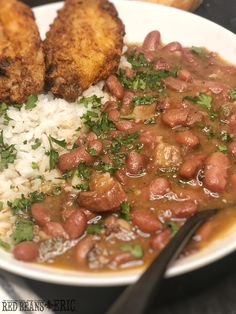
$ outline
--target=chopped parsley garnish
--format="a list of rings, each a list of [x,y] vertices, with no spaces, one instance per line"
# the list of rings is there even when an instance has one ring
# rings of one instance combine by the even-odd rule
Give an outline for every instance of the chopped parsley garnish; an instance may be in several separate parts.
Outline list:
[[[35,169],[39,169],[39,167],[38,163],[34,162],[32,162],[31,167],[32,165],[32,169],[37,170]]]
[[[93,95],[88,97],[82,96],[84,97],[80,98],[79,103],[85,105],[83,106],[88,107],[89,104],[92,104],[92,108],[94,109],[101,108],[102,103],[101,102],[101,101],[103,97],[98,97],[95,95]]]
[[[67,144],[65,140],[66,139],[59,140],[51,136],[50,137],[51,141],[60,146],[61,147],[66,149],[67,148]]]
[[[128,221],[130,220],[130,209],[131,211],[130,204],[127,202],[129,201],[123,201],[121,204],[120,216],[124,219]]]
[[[217,144],[217,150],[223,153],[226,153],[227,151],[227,146],[223,144],[219,144],[218,146]]]
[[[199,56],[203,54],[204,50],[204,48],[200,47],[193,46],[192,45],[191,50],[194,54],[199,55]]]
[[[77,168],[76,170],[78,177],[82,178],[80,179],[88,180],[90,178],[92,170],[91,167],[90,167],[84,162],[80,162],[80,163]]]
[[[36,107],[38,99],[37,95],[30,95],[27,100],[25,104],[25,108],[26,110],[30,110]]]
[[[52,170],[56,168],[56,165],[58,161],[59,157],[59,153],[53,148],[51,136],[48,137],[48,138],[50,146],[50,150],[45,153],[48,157],[49,155],[49,169]]]
[[[32,221],[20,218],[16,219],[15,228],[11,235],[12,238],[15,244],[17,244],[23,241],[29,241],[33,240],[33,225],[34,225]]]
[[[156,96],[148,95],[144,95],[142,96],[134,96],[132,99],[132,104],[133,102],[134,106],[145,105],[154,104],[152,103],[156,102],[157,98]]]
[[[232,138],[230,134],[226,133],[228,132],[224,130],[222,130],[219,135],[218,138],[223,142],[229,143],[232,142]]]
[[[236,100],[236,86],[235,88],[231,88],[229,91],[229,95],[232,100]]]
[[[4,203],[3,201],[0,201],[0,211],[3,209]]]
[[[0,248],[1,246],[4,250],[9,251],[11,250],[11,248],[10,244],[0,239]]]
[[[7,111],[9,107],[6,103],[0,103],[0,116],[4,117],[3,118],[3,123],[4,125],[8,125],[10,120],[12,120],[11,117],[10,119],[7,113]]]
[[[97,223],[99,224],[92,224],[88,225],[87,229],[86,230],[88,234],[100,234],[103,228],[104,227],[102,223]]]
[[[24,213],[29,211],[31,207],[32,204],[35,203],[44,201],[45,197],[45,194],[42,192],[35,191],[29,193],[27,199],[22,193],[21,198],[20,198],[15,199],[13,202],[8,201],[7,203],[8,205],[11,209],[13,214],[16,215],[23,212]]]
[[[31,145],[31,147],[34,151],[35,150],[41,146],[42,142],[39,138],[36,138],[34,144]]]
[[[65,180],[66,180],[73,177],[75,170],[73,169],[69,170],[67,170],[63,173],[61,178]]]
[[[73,187],[73,188],[81,191],[86,191],[90,188],[89,187],[88,183],[80,183],[82,184],[78,184],[74,186]]]
[[[96,149],[93,148],[88,144],[86,148],[86,150],[89,154],[92,158],[93,157],[97,156],[97,152]]]
[[[127,61],[131,64],[133,69],[137,69],[141,67],[151,67],[151,63],[148,62],[143,53],[139,53],[136,58],[136,49],[132,49],[129,55]]]
[[[14,162],[16,158],[17,152],[15,148],[15,145],[9,145],[5,143],[4,144],[3,134],[3,130],[1,130],[0,139],[0,171],[4,171],[3,170],[8,168],[8,164],[10,163],[14,163]]]
[[[212,110],[212,97],[209,95],[205,93],[201,92],[198,96],[193,97],[189,96],[186,96],[182,99],[185,100],[189,100],[196,104],[200,105],[201,107],[210,111]]]
[[[171,221],[170,221],[166,223],[166,225],[169,229],[170,227],[171,233],[171,237],[175,236],[175,235],[179,230],[179,228],[177,224],[175,223],[177,222]]]
[[[101,171],[105,173],[107,172],[113,174],[114,174],[114,172],[118,169],[112,164],[106,163],[103,161],[97,161],[99,162],[95,162],[94,167],[96,170]]]
[[[102,112],[100,115],[97,113],[92,111],[88,111],[82,116],[82,120],[84,121],[85,126],[94,132],[98,136],[105,133],[108,133],[110,130],[115,128],[113,122],[109,120],[108,115],[106,112]]]
[[[133,120],[136,118],[132,115],[120,115],[120,119],[123,120]]]
[[[126,243],[124,244],[120,247],[122,251],[131,253],[134,257],[139,258],[143,257],[143,250],[141,246],[142,245],[137,244],[131,245],[133,244]]]
[[[151,118],[144,120],[144,124],[147,125],[152,124],[156,124],[156,120],[155,117],[151,117]]]
[[[52,194],[55,196],[57,196],[61,194],[62,190],[60,186],[57,186],[53,189]]]

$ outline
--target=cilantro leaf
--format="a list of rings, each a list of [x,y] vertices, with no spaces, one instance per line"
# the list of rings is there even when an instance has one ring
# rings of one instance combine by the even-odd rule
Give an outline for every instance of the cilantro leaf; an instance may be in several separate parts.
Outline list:
[[[82,184],[78,184],[72,187],[75,189],[77,189],[81,191],[86,191],[90,188],[89,187],[88,183],[80,183]]]
[[[204,50],[204,48],[200,47],[193,46],[192,45],[191,50],[194,54],[199,55],[199,56],[203,54]]]
[[[92,169],[84,162],[80,162],[80,163],[77,168],[76,170],[78,177],[82,178],[80,179],[88,180],[90,178],[92,171]]]
[[[177,222],[171,221],[170,221],[166,223],[166,225],[169,229],[170,227],[171,233],[171,237],[175,236],[175,235],[179,230],[179,228],[177,224],[175,223]]]
[[[230,88],[229,95],[232,100],[236,100],[236,87],[231,89]]]
[[[110,130],[115,128],[113,122],[109,120],[108,115],[106,112],[102,112],[100,115],[97,113],[92,111],[88,111],[82,116],[82,120],[83,120],[86,127],[93,131],[96,135],[100,135],[106,133],[108,133]]]
[[[48,138],[50,146],[50,150],[45,153],[48,157],[49,155],[49,169],[52,170],[56,168],[56,165],[58,161],[59,157],[59,153],[53,148],[52,144],[52,140],[50,136]]]
[[[16,220],[15,227],[11,235],[12,238],[15,244],[17,244],[23,241],[29,241],[33,240],[33,222],[29,220],[19,218],[19,219]]]
[[[86,107],[88,107],[89,104],[92,104],[92,108],[95,109],[101,108],[102,103],[101,102],[101,101],[103,97],[98,97],[95,95],[91,95],[93,96],[86,97],[84,96],[80,98],[79,103],[82,104]]]
[[[26,197],[22,194],[21,198],[17,198],[12,202],[8,201],[7,203],[10,208],[11,209],[13,214],[15,215],[21,212],[26,212],[30,209],[31,205],[31,203],[29,199],[25,198]]]
[[[1,130],[0,139],[0,171],[4,171],[3,170],[8,168],[8,164],[10,163],[14,163],[15,160],[17,155],[17,152],[15,148],[15,145],[9,145],[5,143],[4,144],[3,134],[3,130]]]
[[[37,95],[30,95],[27,100],[25,104],[25,108],[26,110],[30,110],[36,107],[38,99]]]
[[[42,142],[39,138],[36,138],[34,144],[31,145],[31,147],[34,151],[35,150],[39,147],[41,146]]]
[[[66,139],[59,140],[51,136],[50,137],[51,141],[60,146],[61,147],[66,149],[67,148],[67,144],[65,140]]]
[[[143,257],[143,250],[141,246],[142,245],[136,244],[132,245],[128,243],[123,244],[121,247],[120,247],[122,251],[131,253],[134,257],[139,258]]]
[[[226,145],[224,144],[220,144],[218,145],[217,146],[217,150],[223,153],[226,153],[227,151],[228,150]]]
[[[103,228],[103,224],[101,223],[97,223],[99,224],[90,224],[87,228],[86,230],[88,234],[100,234]]]
[[[135,105],[133,106],[146,105],[153,104],[157,99],[157,97],[156,96],[148,95],[145,95],[141,96],[134,96],[132,99],[132,103]]]
[[[11,248],[10,244],[0,239],[0,248],[1,246],[4,250],[9,251],[11,250]]]

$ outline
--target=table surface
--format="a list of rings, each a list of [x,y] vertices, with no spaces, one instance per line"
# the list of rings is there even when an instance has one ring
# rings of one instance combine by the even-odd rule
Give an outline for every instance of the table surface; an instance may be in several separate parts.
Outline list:
[[[236,299],[235,295],[236,287],[236,253],[235,253],[211,265],[194,272],[174,278],[164,280],[161,291],[157,296],[147,314],[197,314],[201,313],[206,314],[236,314]],[[102,288],[89,288],[61,286],[33,281],[34,280],[26,280],[28,284],[39,297],[46,300],[65,299],[72,299],[76,300],[76,309],[75,313],[82,314],[103,314],[105,311],[126,287]],[[227,28],[236,33],[236,0],[206,0],[195,13],[205,17]],[[55,1],[49,0],[23,0],[31,6],[35,6]],[[59,313],[69,313],[63,311]]]

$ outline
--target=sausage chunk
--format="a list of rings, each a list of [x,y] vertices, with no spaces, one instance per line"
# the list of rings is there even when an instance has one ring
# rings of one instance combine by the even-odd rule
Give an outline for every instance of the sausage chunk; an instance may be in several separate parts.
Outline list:
[[[227,184],[228,176],[228,170],[230,166],[230,164],[229,160],[227,156],[221,152],[215,152],[208,157],[205,163],[204,178],[204,185],[210,190],[214,192],[220,193],[223,192]]]
[[[82,192],[79,194],[78,201],[79,205],[86,208],[96,212],[102,212],[112,210],[117,210],[120,206],[123,201],[126,200],[126,195],[121,186],[115,179],[111,178],[109,174],[105,173],[106,174],[95,174],[94,178],[92,178],[92,182],[90,182],[90,191],[86,192]]]

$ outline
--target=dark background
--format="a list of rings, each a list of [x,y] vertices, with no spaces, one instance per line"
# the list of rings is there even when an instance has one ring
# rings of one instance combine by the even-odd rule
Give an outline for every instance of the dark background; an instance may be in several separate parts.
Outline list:
[[[148,314],[214,314],[236,314],[236,253],[235,253],[211,265],[186,275],[164,280],[161,291],[157,296]],[[104,314],[109,305],[118,297],[125,287],[103,288],[91,288],[60,286],[44,283],[36,282],[32,280],[25,280],[41,298],[46,300],[63,299],[72,299],[76,300],[76,310],[74,313],[82,314]],[[223,26],[236,33],[236,0],[206,0],[195,13],[213,21]],[[36,6],[55,1],[49,0],[25,0],[25,2],[32,6]],[[64,311],[59,313],[73,313]]]

